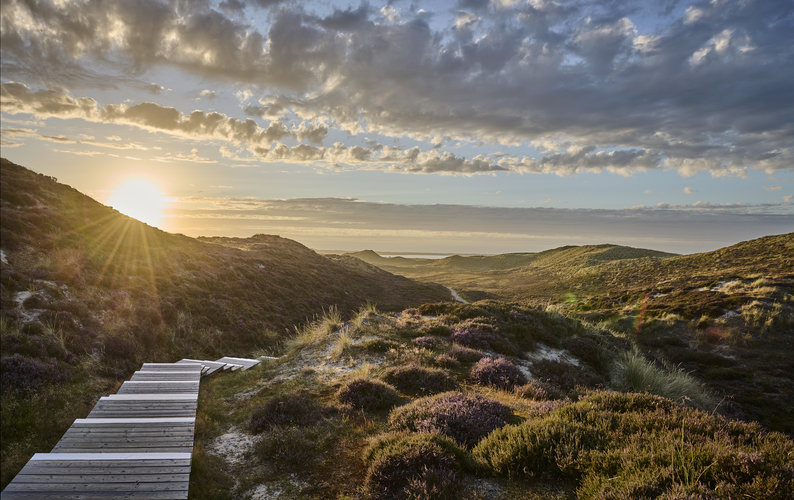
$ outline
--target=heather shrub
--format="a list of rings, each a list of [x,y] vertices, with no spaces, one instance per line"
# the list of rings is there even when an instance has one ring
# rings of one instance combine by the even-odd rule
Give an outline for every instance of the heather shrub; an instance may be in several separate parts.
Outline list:
[[[364,486],[364,490],[368,498],[377,499],[441,499],[458,500],[464,487],[459,473],[465,460],[465,453],[450,440],[434,434],[424,434],[390,433],[376,437],[365,451],[364,456],[368,466]]]
[[[389,417],[389,425],[392,430],[403,430],[417,432],[436,432],[451,438],[464,447],[472,447],[481,439],[494,429],[504,426],[512,419],[512,409],[500,403],[475,394],[467,395],[460,392],[448,392],[434,396],[422,398],[392,411]]]
[[[446,345],[445,341],[438,337],[430,336],[423,336],[412,339],[412,343],[418,347],[429,349],[435,349]]]
[[[254,409],[249,420],[249,429],[254,433],[265,431],[277,426],[310,426],[315,424],[330,413],[331,409],[318,402],[305,391],[298,391],[284,394],[273,397]]]
[[[0,360],[0,379],[3,392],[10,391],[26,392],[34,389],[48,382],[60,382],[68,379],[71,374],[69,370],[62,369],[54,358],[40,359],[33,358],[16,353],[10,356],[3,356]]]
[[[478,350],[456,345],[453,346],[447,355],[461,363],[472,363],[478,361],[486,355]]]
[[[268,462],[273,467],[278,470],[283,469],[289,470],[302,468],[309,462],[316,458],[317,448],[314,441],[305,428],[294,426],[280,427],[273,427],[254,444],[254,451],[257,457]]]
[[[566,405],[544,416],[495,430],[478,444],[471,454],[482,466],[498,475],[513,478],[547,477],[558,480],[566,478],[577,484],[576,497],[589,499],[616,498],[790,498],[794,491],[794,444],[786,435],[766,432],[757,424],[732,421],[702,411],[681,406],[668,399],[646,394],[631,394],[596,392],[578,402]]]
[[[373,353],[383,353],[387,352],[391,349],[399,347],[398,343],[393,341],[380,338],[376,338],[374,339],[368,339],[360,343],[359,346],[363,351]]]
[[[451,329],[447,326],[442,324],[434,323],[429,324],[424,324],[419,328],[419,332],[424,336],[437,336],[446,337],[451,334]]]
[[[427,395],[454,389],[458,386],[455,380],[442,370],[426,368],[415,365],[405,365],[390,368],[384,371],[382,379],[393,386],[401,392],[413,395]]]
[[[605,376],[609,374],[615,355],[606,348],[601,346],[595,339],[589,336],[583,336],[566,339],[562,342],[563,347],[569,351],[573,356],[590,366],[598,373]]]
[[[526,383],[526,378],[519,368],[504,357],[494,358],[486,357],[479,360],[470,371],[470,377],[479,384],[500,388],[507,389]]]
[[[432,362],[436,365],[445,368],[452,369],[460,367],[461,364],[458,360],[446,353],[443,353],[433,358]]]
[[[337,393],[337,398],[340,403],[349,409],[373,412],[386,411],[398,405],[402,401],[398,393],[392,386],[379,381],[366,378],[357,378],[348,382],[341,387]]]
[[[492,343],[496,341],[496,334],[492,332],[468,327],[456,329],[450,336],[451,340],[456,343],[473,349],[484,350],[491,349]]]
[[[578,386],[591,387],[597,387],[603,385],[603,379],[588,369],[564,361],[550,360],[540,360],[532,363],[532,373],[537,378],[556,385],[564,391],[569,392]]]
[[[515,388],[516,394],[525,398],[537,401],[545,401],[566,399],[565,393],[557,386],[549,382],[541,380],[534,379],[525,384]]]

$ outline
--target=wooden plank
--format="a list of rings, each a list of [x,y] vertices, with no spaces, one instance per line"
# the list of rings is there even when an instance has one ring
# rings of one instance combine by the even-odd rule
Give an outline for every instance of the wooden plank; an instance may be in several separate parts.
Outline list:
[[[254,366],[258,365],[261,361],[255,359],[245,358],[230,357],[226,356],[228,357],[223,357],[217,360],[219,362],[230,363],[239,365],[243,366],[242,370],[246,370]]]
[[[3,498],[23,498],[27,499],[48,498],[123,498],[186,499],[188,494],[190,465],[190,452],[177,453],[37,453],[3,491]]]
[[[164,393],[177,393],[198,392],[199,388],[199,381],[125,381],[116,393],[118,394],[141,394]]]
[[[145,372],[139,371],[134,373],[130,379],[130,381],[144,381],[148,380],[161,381],[173,381],[182,380],[199,381],[201,376],[200,371],[192,372]]]
[[[200,371],[202,367],[201,362],[194,362],[182,363],[178,362],[176,363],[143,363],[140,371],[154,371],[158,370],[167,371]]]

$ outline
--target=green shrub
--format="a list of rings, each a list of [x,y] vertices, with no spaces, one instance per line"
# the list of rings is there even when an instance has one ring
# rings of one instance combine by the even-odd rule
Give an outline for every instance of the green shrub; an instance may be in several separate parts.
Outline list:
[[[569,404],[545,416],[495,430],[473,449],[473,457],[486,469],[498,475],[514,478],[548,477],[554,480],[572,480],[577,486],[577,497],[586,499],[665,498],[791,498],[794,492],[794,443],[783,434],[765,432],[758,424],[733,421],[698,410],[681,406],[668,399],[648,394],[629,394],[597,392],[576,403]]]
[[[455,380],[442,370],[425,368],[415,365],[406,365],[389,368],[383,372],[382,379],[402,392],[413,395],[427,395],[451,390],[457,387]]]
[[[459,474],[466,460],[465,453],[450,440],[434,434],[390,433],[376,437],[365,451],[364,456],[368,466],[364,486],[364,490],[368,498],[377,499],[458,499],[464,487]]]
[[[341,387],[337,393],[337,399],[344,406],[350,409],[372,412],[386,411],[398,405],[402,400],[394,387],[379,381],[365,378],[357,378],[348,382]]]
[[[512,478],[525,477],[558,476],[562,474],[572,474],[576,472],[576,460],[581,453],[595,446],[599,437],[595,429],[581,423],[564,420],[554,413],[544,418],[528,420],[521,424],[504,427],[493,432],[480,442],[473,451],[473,456],[496,474]]]

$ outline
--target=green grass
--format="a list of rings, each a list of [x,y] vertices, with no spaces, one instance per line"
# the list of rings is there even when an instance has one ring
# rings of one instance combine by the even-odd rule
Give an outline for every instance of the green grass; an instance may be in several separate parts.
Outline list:
[[[708,409],[714,406],[715,401],[703,385],[679,367],[658,367],[645,358],[637,351],[628,352],[615,362],[611,382],[616,389],[626,392],[648,392],[692,406],[702,409]]]

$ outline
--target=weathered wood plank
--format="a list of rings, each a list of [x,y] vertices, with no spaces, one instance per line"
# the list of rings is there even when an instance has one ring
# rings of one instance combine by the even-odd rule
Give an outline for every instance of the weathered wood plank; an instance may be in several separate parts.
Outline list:
[[[242,370],[246,370],[255,366],[261,362],[259,360],[247,358],[227,357],[222,357],[217,360],[217,362],[221,362],[235,364],[243,366]]]

